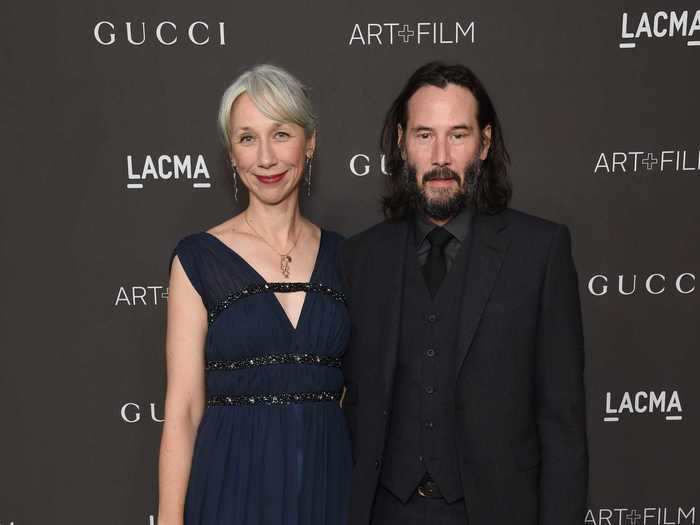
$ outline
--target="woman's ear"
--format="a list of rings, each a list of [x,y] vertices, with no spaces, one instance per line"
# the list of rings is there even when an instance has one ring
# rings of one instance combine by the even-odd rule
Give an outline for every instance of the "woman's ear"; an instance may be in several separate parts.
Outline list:
[[[314,154],[316,146],[316,140],[317,134],[315,130],[306,140],[306,158],[312,158]]]

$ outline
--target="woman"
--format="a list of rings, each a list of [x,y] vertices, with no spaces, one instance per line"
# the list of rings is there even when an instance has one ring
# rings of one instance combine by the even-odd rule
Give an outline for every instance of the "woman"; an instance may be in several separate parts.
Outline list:
[[[335,267],[335,251],[341,239],[337,234],[320,229],[300,214],[298,196],[303,178],[310,185],[310,169],[316,141],[315,117],[303,86],[284,70],[264,64],[245,72],[223,94],[218,120],[228,149],[237,191],[240,183],[250,192],[247,210],[208,230],[181,239],[174,252],[171,269],[166,347],[168,381],[160,459],[160,525],[322,525],[345,523],[349,493],[350,448],[346,425],[338,402],[343,383],[340,360],[349,339],[349,322]]]

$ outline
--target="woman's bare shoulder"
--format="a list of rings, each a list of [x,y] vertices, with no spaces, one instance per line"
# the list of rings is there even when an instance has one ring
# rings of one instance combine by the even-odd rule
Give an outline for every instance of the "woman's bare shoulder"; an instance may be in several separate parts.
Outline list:
[[[304,220],[312,238],[316,241],[320,240],[321,234],[321,228],[317,225],[307,218],[304,218]]]
[[[239,214],[234,216],[219,224],[213,226],[206,230],[205,232],[216,236],[220,236],[233,233],[240,227],[240,220],[241,214]]]

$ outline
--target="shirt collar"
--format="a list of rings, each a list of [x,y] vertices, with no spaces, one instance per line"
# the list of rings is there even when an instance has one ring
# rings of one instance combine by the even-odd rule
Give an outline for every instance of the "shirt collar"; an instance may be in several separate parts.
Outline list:
[[[472,211],[468,206],[462,210],[454,217],[443,226],[458,242],[462,243],[467,237],[471,229],[472,215]],[[419,211],[415,215],[415,234],[416,246],[420,246],[425,241],[427,236],[437,225],[430,221],[426,215]]]

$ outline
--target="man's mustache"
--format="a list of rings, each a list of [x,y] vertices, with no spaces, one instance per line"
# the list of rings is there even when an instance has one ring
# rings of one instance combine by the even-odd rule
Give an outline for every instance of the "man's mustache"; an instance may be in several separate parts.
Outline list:
[[[454,180],[460,184],[461,180],[456,172],[448,168],[436,168],[425,173],[422,178],[422,182],[424,183],[435,180]]]

